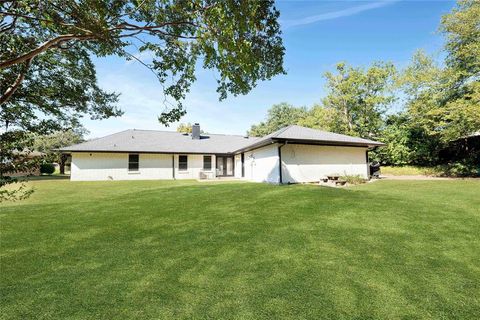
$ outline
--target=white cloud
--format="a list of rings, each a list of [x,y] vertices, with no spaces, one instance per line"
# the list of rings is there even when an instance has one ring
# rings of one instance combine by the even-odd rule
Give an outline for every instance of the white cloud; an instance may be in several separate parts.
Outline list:
[[[390,0],[386,1],[382,1],[360,5],[345,9],[314,15],[309,16],[297,19],[280,21],[284,29],[290,28],[290,27],[306,25],[314,23],[321,21],[328,20],[355,15],[360,13],[366,11],[383,7],[394,3],[400,0]]]

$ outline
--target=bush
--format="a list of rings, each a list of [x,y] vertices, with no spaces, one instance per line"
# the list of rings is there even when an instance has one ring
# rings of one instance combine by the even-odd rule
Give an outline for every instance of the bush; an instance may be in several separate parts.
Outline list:
[[[362,184],[366,182],[366,179],[359,175],[343,175],[345,176],[341,176],[339,180],[345,181],[349,184],[357,185],[358,184]]]
[[[40,165],[40,173],[42,174],[46,174],[50,175],[54,173],[55,171],[55,166],[51,163],[45,163]]]
[[[450,163],[437,166],[436,168],[439,173],[438,176],[457,177],[476,177],[480,176],[480,164],[467,161],[457,161],[459,162]]]

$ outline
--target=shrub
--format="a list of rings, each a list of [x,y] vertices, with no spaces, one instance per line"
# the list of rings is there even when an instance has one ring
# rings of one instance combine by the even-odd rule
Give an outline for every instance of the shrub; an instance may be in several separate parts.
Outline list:
[[[459,177],[473,177],[480,176],[480,168],[479,164],[471,162],[465,161],[457,161],[459,162],[450,163],[437,166],[436,169],[439,173],[438,176]]]
[[[55,166],[51,163],[44,163],[40,165],[40,173],[45,174],[51,175],[52,174],[55,172]]]
[[[345,175],[340,177],[340,180],[346,181],[349,184],[357,185],[358,184],[362,184],[366,182],[366,179],[359,175]]]

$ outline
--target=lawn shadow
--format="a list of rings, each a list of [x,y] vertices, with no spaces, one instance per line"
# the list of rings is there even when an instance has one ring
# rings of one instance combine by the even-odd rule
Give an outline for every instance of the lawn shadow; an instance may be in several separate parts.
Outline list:
[[[18,180],[23,182],[24,181],[41,181],[48,180],[46,181],[53,180],[66,180],[70,179],[70,175],[65,174],[63,175],[59,174],[53,174],[55,175],[50,175],[30,176],[23,176],[17,177]]]

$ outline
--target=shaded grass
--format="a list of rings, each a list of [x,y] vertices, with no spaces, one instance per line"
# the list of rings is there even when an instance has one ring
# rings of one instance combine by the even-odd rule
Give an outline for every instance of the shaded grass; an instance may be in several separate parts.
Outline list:
[[[392,175],[396,176],[401,175],[424,175],[433,176],[440,175],[441,172],[438,169],[434,167],[409,166],[382,166],[381,169],[381,173],[385,175]]]
[[[30,199],[22,202],[1,204],[1,287],[2,319],[99,319],[207,318],[265,319],[400,318],[436,319],[443,318],[476,319],[480,318],[480,214],[479,181],[381,181],[345,189],[337,189],[303,185],[278,186],[244,183],[199,183],[191,181],[119,181],[97,182],[31,181],[36,191]]]

